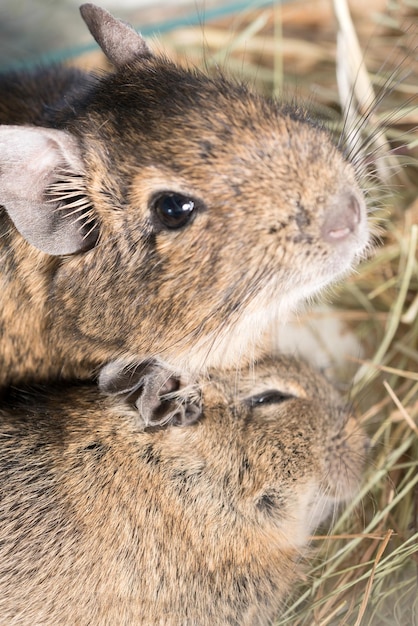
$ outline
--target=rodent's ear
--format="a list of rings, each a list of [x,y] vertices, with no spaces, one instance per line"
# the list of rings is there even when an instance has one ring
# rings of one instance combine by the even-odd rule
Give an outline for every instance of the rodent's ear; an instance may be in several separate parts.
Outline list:
[[[82,17],[89,29],[92,35],[110,62],[117,67],[124,65],[139,57],[151,57],[152,54],[146,43],[140,34],[135,31],[132,26],[124,22],[113,17],[108,11],[93,4],[88,3],[80,6],[80,10]]]
[[[117,397],[138,410],[145,427],[154,427],[168,425],[186,425],[191,424],[198,420],[202,412],[200,396],[194,386],[184,392],[181,388],[182,384],[180,378],[172,373],[166,366],[156,359],[150,359],[134,365],[129,365],[122,361],[113,361],[107,364],[101,371],[99,375],[99,388],[108,395]]]
[[[35,127],[13,126],[0,126],[0,205],[4,206],[9,216],[20,233],[31,245],[50,255],[63,255],[77,253],[92,248],[97,241],[97,227],[91,216],[91,205],[83,192],[82,179],[82,164],[76,139],[68,133],[64,131]]]

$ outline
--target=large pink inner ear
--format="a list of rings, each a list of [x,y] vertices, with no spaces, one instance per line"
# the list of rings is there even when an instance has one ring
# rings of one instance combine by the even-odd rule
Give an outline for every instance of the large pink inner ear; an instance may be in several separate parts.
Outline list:
[[[19,233],[32,245],[42,251],[52,255],[60,255],[73,254],[91,248],[97,240],[97,226],[93,220],[91,206],[80,182],[83,180],[83,166],[77,141],[73,136],[64,131],[35,127],[13,126],[0,126],[0,205],[4,206]],[[76,185],[78,180],[81,188],[70,191],[68,181]]]
[[[139,57],[150,57],[152,54],[141,35],[136,32],[131,26],[115,18],[107,11],[91,3],[87,3],[80,6],[80,12],[92,35],[103,51],[111,63],[117,67],[124,65]]]

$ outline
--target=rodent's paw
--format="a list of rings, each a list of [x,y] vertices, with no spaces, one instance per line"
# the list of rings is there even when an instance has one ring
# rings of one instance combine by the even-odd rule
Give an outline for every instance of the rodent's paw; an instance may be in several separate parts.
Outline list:
[[[107,364],[101,371],[99,377],[99,388],[108,395],[117,397],[138,411],[145,428],[152,428],[166,426],[185,426],[196,422],[200,417],[202,412],[201,397],[194,386],[184,386],[183,381],[161,362],[156,359],[149,359],[137,364],[127,364],[122,361],[113,361]]]

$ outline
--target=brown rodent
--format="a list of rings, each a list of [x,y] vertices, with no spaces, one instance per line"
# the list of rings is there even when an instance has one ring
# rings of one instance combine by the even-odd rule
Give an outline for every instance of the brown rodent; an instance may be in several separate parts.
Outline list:
[[[261,98],[242,85],[221,76],[211,78],[198,71],[184,69],[149,51],[144,41],[134,30],[93,5],[82,5],[84,19],[115,68],[113,73],[94,76],[64,67],[52,67],[33,74],[6,75],[0,78],[0,199],[1,311],[0,385],[18,381],[92,376],[98,367],[116,358],[138,361],[155,355],[181,369],[198,370],[211,366],[231,366],[242,354],[249,355],[268,324],[348,272],[364,253],[369,241],[365,203],[353,168],[322,127],[299,108]]]
[[[277,615],[300,575],[300,561],[306,553],[310,533],[342,501],[352,497],[358,485],[365,454],[365,436],[330,384],[305,364],[285,357],[275,361],[267,360],[245,370],[218,373],[209,380],[201,379],[202,416],[191,425],[144,429],[137,411],[115,397],[104,396],[94,384],[15,394],[0,411],[0,538],[0,624],[10,626],[54,625],[123,626],[135,624],[172,626],[265,625]],[[155,397],[154,408],[157,413],[165,398]]]

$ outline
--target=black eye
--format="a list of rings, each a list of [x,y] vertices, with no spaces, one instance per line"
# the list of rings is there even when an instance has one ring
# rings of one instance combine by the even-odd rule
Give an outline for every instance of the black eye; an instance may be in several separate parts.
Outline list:
[[[190,219],[196,207],[196,203],[192,198],[174,193],[168,193],[158,196],[154,201],[153,206],[154,210],[163,226],[169,229],[177,229],[185,226]]]
[[[250,397],[245,401],[248,406],[252,408],[260,405],[277,404],[283,402],[287,400],[296,397],[289,393],[281,392],[277,390],[266,390],[266,391]]]

